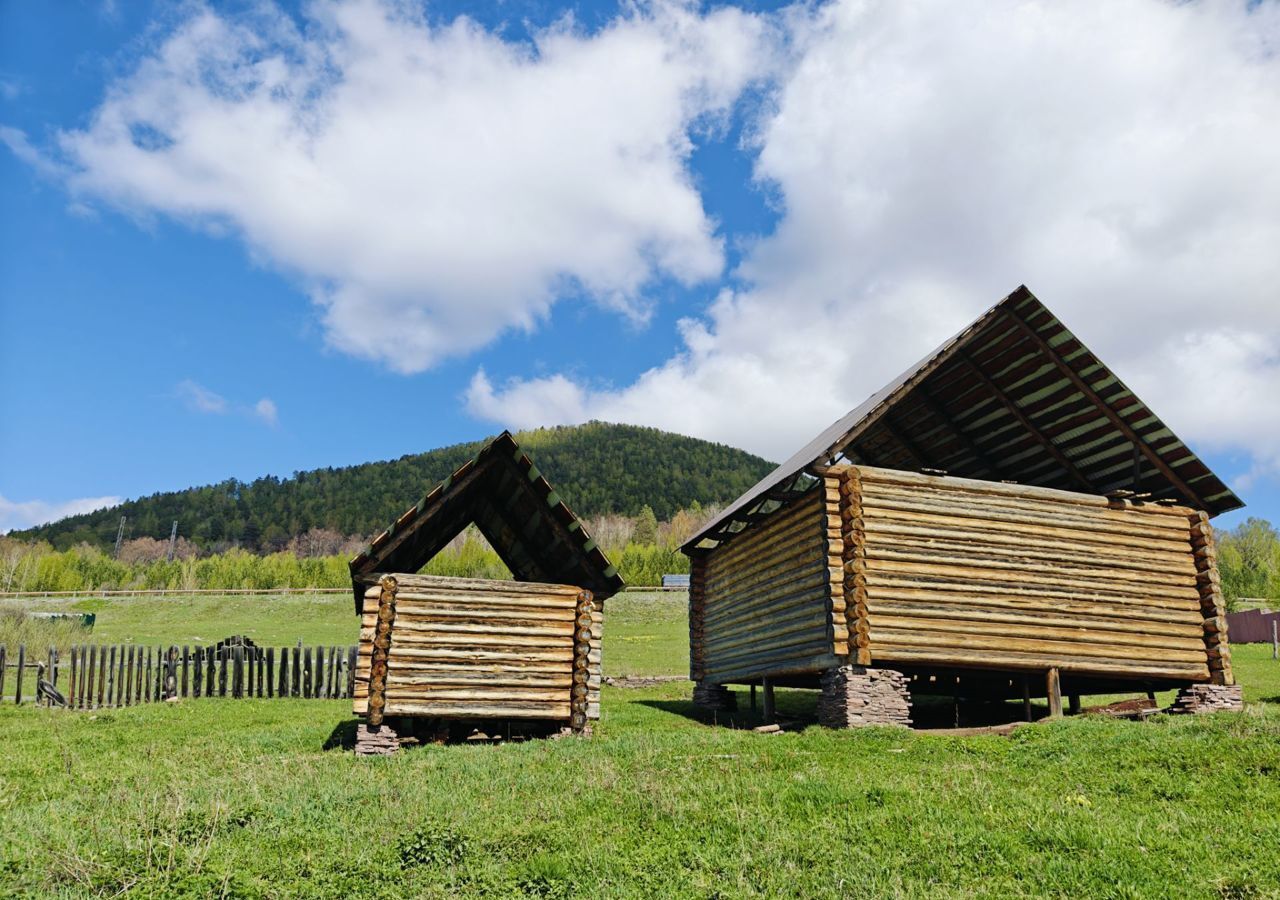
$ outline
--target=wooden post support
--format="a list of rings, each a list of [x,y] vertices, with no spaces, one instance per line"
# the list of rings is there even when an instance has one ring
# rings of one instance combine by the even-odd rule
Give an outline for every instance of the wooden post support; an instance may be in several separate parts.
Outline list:
[[[5,680],[7,661],[6,647],[0,643],[0,700],[3,699],[4,684]]]
[[[395,616],[397,582],[393,576],[382,576],[380,582],[381,590],[371,660],[368,711],[368,726],[376,728],[382,724],[384,717],[387,664]]]
[[[190,668],[190,649],[189,645],[184,645],[182,649],[181,662],[180,696],[185,698],[191,695],[189,688],[190,684],[189,680]]]
[[[776,714],[774,687],[770,678],[766,677],[762,679],[763,715],[763,721],[767,724],[773,724],[775,720]]]
[[[754,714],[757,708],[757,700],[756,696],[757,692],[757,686],[753,682],[750,686],[749,700],[750,706],[750,711]]]
[[[275,648],[267,648],[265,655],[266,658],[265,663],[266,669],[265,673],[266,691],[267,698],[274,698],[275,694]]]
[[[1071,693],[1069,696],[1069,705],[1068,710],[1070,715],[1079,715],[1081,711],[1080,695],[1077,693]]]
[[[1046,680],[1047,691],[1049,706],[1049,714],[1051,718],[1058,718],[1063,715],[1059,668],[1053,667],[1048,670]]]
[[[1025,721],[1032,722],[1032,708],[1030,688],[1030,681],[1028,676],[1022,675],[1023,712]]]

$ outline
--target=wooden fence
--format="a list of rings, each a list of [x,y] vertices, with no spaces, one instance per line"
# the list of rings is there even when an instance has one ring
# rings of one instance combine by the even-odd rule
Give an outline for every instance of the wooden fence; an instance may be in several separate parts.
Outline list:
[[[0,646],[0,700],[60,706],[46,688],[53,688],[71,709],[116,708],[180,698],[204,697],[350,699],[353,691],[357,646],[305,647],[300,644],[295,647],[145,647],[134,645],[78,645],[63,653],[51,647],[40,659],[21,645],[10,659],[4,646]]]

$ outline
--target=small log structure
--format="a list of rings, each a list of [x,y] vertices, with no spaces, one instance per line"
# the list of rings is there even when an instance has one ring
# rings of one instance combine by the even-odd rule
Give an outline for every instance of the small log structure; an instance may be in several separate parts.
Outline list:
[[[1233,493],[1025,288],[1020,288],[916,366],[831,427],[713,520],[682,549],[691,557],[690,665],[695,701],[709,708],[732,708],[731,684],[820,688],[819,719],[830,725],[903,724],[910,695],[936,694],[959,701],[1021,699],[1029,716],[1032,696],[1046,698],[1051,715],[1061,715],[1065,693],[1074,712],[1082,694],[1185,689],[1174,711],[1238,708],[1210,515],[1242,506]]]
[[[600,714],[603,601],[624,586],[616,570],[508,432],[502,434],[431,491],[350,563],[361,625],[353,704],[354,712],[366,720],[358,729],[356,751],[364,755],[392,752],[415,732],[439,733],[443,722],[482,721],[541,723],[583,734]],[[516,577],[512,581],[447,578],[414,573],[470,523],[474,523]]]

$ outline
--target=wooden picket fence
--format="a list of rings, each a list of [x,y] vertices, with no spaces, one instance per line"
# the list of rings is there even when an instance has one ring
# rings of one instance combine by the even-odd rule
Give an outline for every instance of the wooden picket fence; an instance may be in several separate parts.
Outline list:
[[[353,693],[357,646],[305,647],[300,644],[294,647],[221,646],[217,647],[110,645],[80,645],[63,652],[51,647],[40,659],[19,645],[14,660],[7,659],[6,647],[0,646],[0,699],[11,699],[15,704],[33,703],[53,705],[48,693],[38,689],[41,680],[55,689],[72,709],[118,708],[178,698],[264,698],[350,699]],[[11,694],[6,690],[9,670],[15,671]]]

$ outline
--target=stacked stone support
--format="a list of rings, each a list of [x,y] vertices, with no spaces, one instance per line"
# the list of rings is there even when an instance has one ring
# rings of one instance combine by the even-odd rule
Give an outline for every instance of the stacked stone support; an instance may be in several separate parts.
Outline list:
[[[844,728],[872,725],[910,725],[910,699],[907,676],[895,670],[848,665],[827,669],[822,676],[822,690],[817,707],[819,723],[827,727]]]
[[[1197,684],[1180,690],[1173,704],[1165,711],[1171,714],[1196,714],[1223,711],[1239,711],[1243,709],[1242,689],[1241,685]]]
[[[728,711],[736,709],[736,699],[733,693],[722,685],[709,683],[704,681],[697,681],[694,686],[693,693],[693,701],[696,706],[709,711]]]

